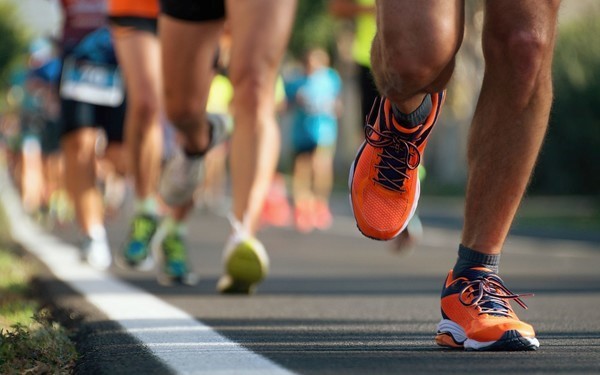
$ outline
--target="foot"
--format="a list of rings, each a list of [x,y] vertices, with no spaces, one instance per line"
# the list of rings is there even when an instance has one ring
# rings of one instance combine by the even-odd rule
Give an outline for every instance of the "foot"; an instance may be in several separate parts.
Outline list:
[[[404,231],[402,231],[392,242],[392,251],[399,254],[407,255],[411,253],[415,248],[421,240],[423,235],[423,227],[418,215],[415,214],[411,219],[408,224]]]
[[[535,350],[540,346],[532,326],[519,320],[508,301],[513,300],[523,307],[528,308],[520,299],[521,295],[514,294],[504,286],[502,279],[490,270],[482,267],[469,269],[461,274],[454,276],[452,270],[448,275],[442,292],[441,307],[443,317],[437,328],[436,343],[440,346],[470,350],[520,351],[527,350]]]
[[[152,269],[154,265],[154,261],[150,249],[150,244],[153,237],[156,233],[158,225],[158,221],[156,217],[146,214],[138,214],[133,218],[128,239],[123,248],[122,255],[125,266],[147,271]]]
[[[349,179],[351,204],[358,228],[365,236],[379,240],[391,240],[404,230],[416,210],[420,192],[420,186],[417,169],[426,146],[429,134],[433,128],[440,113],[445,95],[444,91],[431,95],[433,110],[424,123],[413,128],[405,128],[394,120],[390,101],[385,98],[377,99],[369,116],[365,129],[366,140],[362,145],[351,168]]]
[[[87,262],[89,265],[98,270],[103,271],[107,270],[110,266],[112,261],[112,256],[108,242],[106,238],[98,239],[94,239],[86,237],[83,242],[81,249],[81,255],[82,261]]]
[[[269,260],[268,255],[262,243],[255,238],[240,232],[236,231],[230,238],[225,248],[223,257],[225,272],[218,282],[217,289],[220,293],[227,294],[253,294],[258,284],[266,277],[269,267]]]
[[[162,173],[159,185],[159,193],[166,204],[176,207],[182,206],[192,201],[194,193],[197,187],[202,181],[204,177],[204,155],[191,157],[185,155],[182,149],[177,149],[173,157],[167,162]],[[206,152],[226,140],[228,135],[226,119],[222,116],[218,115],[209,115],[208,122],[210,126],[211,140]]]
[[[311,233],[314,229],[313,214],[310,209],[310,207],[306,207],[301,205],[296,207],[294,213],[294,222],[296,230],[301,233]]]
[[[153,252],[160,261],[160,266],[157,277],[158,281],[161,285],[195,285],[198,281],[197,275],[191,270],[190,263],[187,256],[187,247],[185,241],[184,235],[176,231],[167,231],[162,225],[153,243]]]
[[[319,230],[326,230],[330,228],[333,223],[333,217],[328,205],[327,202],[317,201],[314,207],[314,211],[312,219],[314,227]]]

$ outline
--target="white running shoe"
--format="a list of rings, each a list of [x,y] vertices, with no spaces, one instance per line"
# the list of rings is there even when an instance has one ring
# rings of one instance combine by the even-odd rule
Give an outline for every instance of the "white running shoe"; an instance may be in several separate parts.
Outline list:
[[[204,156],[190,157],[186,156],[182,149],[179,148],[174,151],[174,156],[168,161],[163,170],[159,185],[159,192],[163,200],[170,206],[181,206],[190,202],[198,185],[201,183],[204,176]],[[208,122],[210,126],[211,140],[209,145],[207,151],[226,140],[228,136],[228,132],[227,117],[220,115],[208,114]]]
[[[95,269],[103,271],[107,270],[110,266],[112,262],[112,255],[106,238],[98,239],[86,238],[81,249],[81,254],[82,260],[86,262]]]
[[[224,275],[218,280],[217,287],[218,292],[225,294],[251,294],[255,291],[257,284],[263,280],[267,275],[269,270],[269,257],[262,243],[244,230],[241,224],[230,218],[233,226],[233,232],[226,244],[223,255],[224,271]]]

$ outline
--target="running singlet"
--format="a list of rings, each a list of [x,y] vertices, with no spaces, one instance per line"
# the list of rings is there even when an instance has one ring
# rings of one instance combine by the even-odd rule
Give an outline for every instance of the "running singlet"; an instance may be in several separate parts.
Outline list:
[[[362,14],[357,16],[356,21],[356,30],[352,53],[355,62],[362,66],[370,67],[370,56],[371,44],[376,32],[376,18],[374,14]],[[375,6],[375,0],[358,0],[357,3],[366,6]]]
[[[158,0],[108,0],[108,12],[111,17],[134,17],[151,18],[153,19],[158,17],[159,11],[159,5]]]
[[[93,31],[106,24],[106,0],[60,0],[63,10],[64,17],[62,41],[63,52],[67,53],[87,35]]]

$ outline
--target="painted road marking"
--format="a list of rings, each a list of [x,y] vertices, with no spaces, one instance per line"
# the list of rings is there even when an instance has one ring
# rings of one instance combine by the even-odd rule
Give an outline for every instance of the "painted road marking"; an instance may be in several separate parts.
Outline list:
[[[185,374],[291,374],[294,373],[226,338],[185,312],[140,289],[121,281],[107,273],[95,270],[79,260],[77,248],[63,242],[44,231],[37,225],[22,211],[19,199],[5,172],[0,172],[0,201],[9,219],[13,238],[42,261],[58,279],[64,282],[79,293],[110,319],[121,325],[126,332],[137,339],[159,359],[176,373]],[[183,346],[194,350],[182,350]],[[166,331],[170,334],[155,334]]]

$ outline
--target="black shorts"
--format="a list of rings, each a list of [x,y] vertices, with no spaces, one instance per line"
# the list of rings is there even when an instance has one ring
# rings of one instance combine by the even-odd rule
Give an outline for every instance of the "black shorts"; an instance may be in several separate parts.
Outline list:
[[[160,0],[161,9],[161,13],[180,20],[195,22],[217,20],[225,18],[225,0]]]
[[[110,24],[115,26],[120,27],[132,28],[136,30],[149,32],[157,36],[158,27],[158,23],[156,18],[149,18],[129,16],[110,16],[109,18]]]
[[[82,128],[92,127],[96,127],[104,129],[108,141],[119,143],[123,142],[124,136],[124,127],[127,97],[118,106],[114,107],[93,104],[65,98],[60,96],[60,83],[57,87],[60,99],[60,115],[59,124],[60,139],[72,132]],[[63,71],[58,82],[62,82]],[[62,57],[64,67],[65,56]]]
[[[120,143],[123,141],[123,134],[125,115],[125,101],[117,107],[110,107],[81,102],[62,98],[61,105],[62,137],[73,131],[83,128],[90,127],[99,127],[105,130],[108,141]]]
[[[61,130],[62,123],[57,119],[55,120],[46,120],[46,123],[44,129],[41,134],[41,143],[42,151],[43,155],[49,155],[59,151],[60,149],[60,137],[62,133],[62,128]]]

